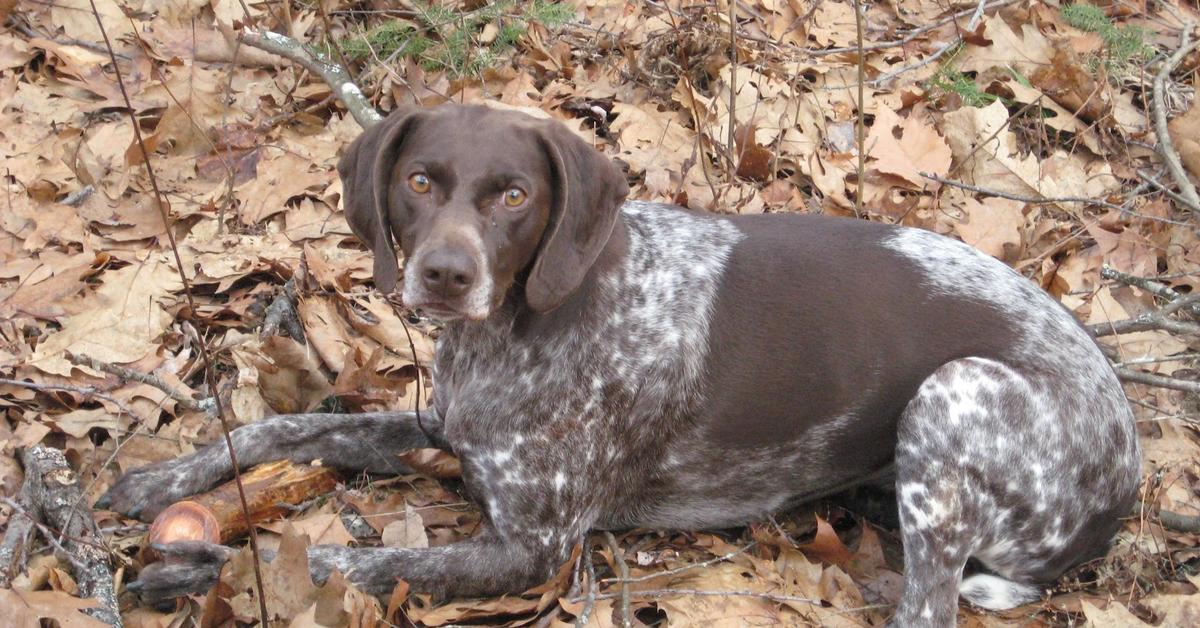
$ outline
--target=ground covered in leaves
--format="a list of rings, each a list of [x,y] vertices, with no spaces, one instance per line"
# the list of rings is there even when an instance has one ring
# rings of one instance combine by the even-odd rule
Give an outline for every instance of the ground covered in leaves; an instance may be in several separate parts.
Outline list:
[[[220,437],[198,349],[204,342],[216,359],[215,382],[230,422],[239,426],[281,412],[412,409],[437,329],[409,321],[370,286],[370,258],[343,220],[335,162],[360,129],[321,77],[231,39],[245,23],[274,29],[345,65],[381,112],[402,103],[489,100],[547,111],[626,166],[634,196],[729,212],[812,212],[916,226],[957,237],[1004,261],[1050,292],[1101,336],[1136,408],[1145,455],[1142,515],[1129,517],[1110,555],[1072,572],[1040,603],[997,615],[961,608],[966,625],[1195,625],[1200,619],[1200,537],[1160,526],[1156,509],[1200,515],[1200,437],[1197,433],[1200,308],[1157,309],[1200,286],[1200,214],[1163,160],[1154,113],[1164,111],[1185,176],[1200,172],[1200,108],[1192,107],[1197,54],[1171,59],[1198,19],[1188,5],[1139,0],[1072,5],[1058,2],[898,0],[866,3],[861,93],[853,3],[832,0],[751,0],[740,2],[581,0],[569,3],[189,0],[98,4],[171,221],[165,229],[103,37],[87,0],[0,4],[0,143],[5,191],[0,216],[0,493],[11,498],[23,480],[18,451],[38,443],[63,448],[93,501],[124,471],[185,453]],[[400,586],[388,601],[363,595],[336,578],[320,588],[308,582],[305,543],[439,545],[473,535],[481,519],[452,478],[350,478],[259,533],[262,544],[280,553],[264,570],[270,614],[291,625],[526,624],[619,623],[625,594],[633,623],[882,625],[901,589],[895,530],[836,504],[818,504],[744,529],[707,533],[641,531],[589,539],[555,581],[523,596],[434,604]],[[217,625],[258,616],[248,551],[242,551],[214,591],[161,613],[122,593],[122,615],[129,626]],[[79,613],[70,560],[41,544],[0,600],[21,622],[45,616],[71,627],[95,621]],[[141,567],[144,525],[97,510],[120,585]],[[295,295],[295,317],[261,327],[279,296]],[[187,299],[166,234],[170,228],[193,295]],[[0,522],[22,515],[4,501]]]

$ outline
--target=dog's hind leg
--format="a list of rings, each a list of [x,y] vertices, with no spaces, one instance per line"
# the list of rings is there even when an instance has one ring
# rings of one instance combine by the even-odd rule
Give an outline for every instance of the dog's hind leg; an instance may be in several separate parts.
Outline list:
[[[1053,440],[1061,427],[1032,423],[1047,420],[1045,404],[1022,374],[1002,363],[968,357],[942,366],[924,382],[899,419],[896,459],[896,489],[904,548],[905,588],[893,623],[898,626],[954,626],[964,567],[969,558],[991,549],[1002,555],[1009,572],[993,577],[993,584],[1002,584],[1008,607],[1037,599],[1039,591],[1022,578],[1022,565],[1038,562],[1031,553],[1047,515],[1033,512],[1030,480],[1023,477],[1043,453],[1026,442],[1042,433]]]
[[[412,449],[433,447],[446,448],[441,436],[441,423],[436,411],[422,411],[420,425],[414,412],[389,412],[354,414],[306,414],[277,416],[233,430],[231,436],[240,467],[244,469],[267,461],[287,459],[297,462],[310,462],[319,459],[327,466],[349,470],[396,474],[410,471],[395,458],[395,454]],[[221,440],[189,455],[136,469],[124,475],[96,503],[97,507],[110,509],[149,521],[164,508],[175,501],[208,489],[233,476],[233,470],[225,441]]]

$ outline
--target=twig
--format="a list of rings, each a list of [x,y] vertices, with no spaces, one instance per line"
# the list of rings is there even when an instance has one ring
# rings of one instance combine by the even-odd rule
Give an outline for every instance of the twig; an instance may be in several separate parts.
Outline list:
[[[76,354],[66,350],[63,355],[73,364],[84,366],[116,376],[125,380],[131,380],[151,386],[161,391],[186,409],[211,413],[214,405],[211,399],[197,401],[188,395],[177,390],[172,386],[153,374],[144,373],[113,364],[101,361],[84,354]]]
[[[711,565],[729,560],[747,551],[755,546],[757,542],[752,542],[747,545],[733,552],[701,562],[686,565],[665,571],[653,573],[631,578],[627,578],[623,580],[619,578],[609,578],[601,580],[602,583],[611,583],[615,582],[636,583],[674,575],[695,569],[703,568]]]
[[[358,123],[365,129],[370,128],[384,119],[374,108],[358,86],[354,82],[347,69],[329,62],[319,53],[315,53],[298,41],[290,37],[269,31],[256,31],[246,27],[238,35],[239,40],[250,46],[269,52],[289,60],[319,75],[330,86]]]
[[[1200,516],[1191,516],[1161,509],[1157,511],[1159,522],[1165,527],[1181,532],[1196,534],[1200,534]]]
[[[297,297],[296,284],[296,277],[292,276],[284,285],[267,310],[264,319],[260,332],[260,337],[267,337],[277,335],[281,328],[286,331],[288,336],[302,344],[306,344],[306,337],[295,306]]]
[[[1146,372],[1120,368],[1115,368],[1116,372],[1119,378],[1125,381],[1146,384],[1152,386],[1200,394],[1200,382],[1168,377]]]
[[[738,58],[736,36],[737,27],[736,16],[736,2],[731,0],[728,4],[728,10],[730,46],[730,80],[728,146],[730,158],[729,168],[731,173],[735,173],[742,157],[741,152],[736,149],[736,115],[735,110],[738,87],[736,78],[737,74]],[[748,137],[743,145],[743,151],[753,139]]]
[[[904,73],[929,65],[963,42],[963,36],[959,34],[949,41],[942,44],[931,54],[921,61],[891,71],[882,75],[871,81],[872,87],[880,87],[892,79]],[[965,29],[969,32],[974,31],[982,17],[986,6],[985,0],[980,0],[973,13]]]
[[[990,196],[1034,204],[1080,203],[1108,208],[1135,216],[1139,218],[1175,225],[1191,227],[1191,223],[1138,213],[1123,206],[1099,199],[1094,198],[1071,196],[1049,197],[1042,196],[1036,197],[1019,195],[980,187],[960,181],[944,178],[931,173],[919,172],[922,177],[942,184]]]
[[[1163,63],[1153,81],[1153,96],[1155,129],[1158,140],[1159,152],[1169,171],[1179,188],[1179,194],[1194,216],[1200,216],[1200,196],[1182,166],[1169,132],[1167,120],[1167,107],[1164,94],[1165,84],[1173,70],[1178,66],[1182,59],[1200,45],[1200,40],[1188,43],[1196,22],[1188,21],[1181,30],[1179,48],[1168,58]]]
[[[642,598],[657,598],[683,596],[716,597],[750,597],[778,602],[797,602],[818,605],[822,604],[820,600],[788,595],[767,593],[744,590],[706,590],[684,589],[656,589],[648,590],[631,591],[630,595]],[[609,592],[597,595],[596,600],[615,599],[621,594]]]
[[[906,31],[904,36],[897,40],[875,43],[863,46],[861,50],[869,52],[899,47],[911,41],[922,34],[938,28],[961,17],[981,11],[979,6],[959,11],[926,25]],[[860,48],[856,46],[824,49],[817,50],[805,49],[809,54],[817,57],[852,52],[859,52]],[[983,10],[1006,6],[1022,0],[997,0],[982,5]]]
[[[631,628],[631,610],[628,567],[624,558],[624,552],[613,534],[609,531],[604,531],[605,539],[613,556],[620,578],[620,590],[619,594],[620,602],[620,625],[624,628]]]
[[[144,423],[144,419],[132,411],[129,407],[119,400],[105,393],[94,387],[85,387],[63,384],[44,384],[4,378],[0,378],[0,384],[11,385],[39,391],[55,391],[74,392],[90,398],[101,399],[114,404],[123,412],[134,418],[139,424]]]
[[[151,157],[144,140],[136,113],[128,93],[108,35],[94,0],[89,0],[93,14],[112,60],[117,83],[125,104],[153,193],[155,204],[163,224],[183,287],[189,311],[197,311],[189,280],[186,275],[175,236],[151,162]],[[197,333],[199,351],[204,365],[205,379],[215,406],[215,413],[220,422],[231,461],[243,516],[250,521],[249,511],[235,450],[232,443],[228,421],[223,410],[217,387],[216,376],[212,358],[202,337]],[[253,564],[262,626],[267,626],[269,616],[266,605],[256,530],[254,526],[250,526],[249,540],[254,559]]]
[[[103,538],[89,510],[81,510],[77,507],[84,501],[77,475],[71,468],[61,450],[39,446],[27,448],[22,457],[26,477],[20,493],[21,504],[10,500],[5,501],[20,517],[39,529],[48,542],[60,551],[63,558],[71,564],[80,597],[95,599],[101,605],[86,610],[88,614],[112,626],[122,625],[114,587],[113,575],[109,566],[110,553],[102,543]],[[6,536],[3,546],[6,551],[11,548],[23,556],[25,548],[16,546],[17,541],[30,541],[29,530],[19,528],[15,520],[13,526],[20,537],[11,544]],[[6,556],[5,569],[13,567],[12,556]],[[6,570],[6,578],[16,573]]]
[[[1115,269],[1106,264],[1101,267],[1100,274],[1101,278],[1108,280],[1114,280],[1124,284],[1139,288],[1169,301],[1173,301],[1181,296],[1178,292],[1165,284],[1153,279],[1134,276]],[[1200,315],[1200,304],[1192,304],[1186,308],[1191,314]]]
[[[1200,303],[1200,293],[1187,295],[1177,298],[1161,308],[1150,312],[1146,312],[1131,318],[1113,322],[1093,324],[1087,327],[1090,332],[1099,337],[1157,329],[1180,335],[1200,334],[1200,323],[1171,319],[1170,315],[1181,309],[1187,308],[1189,312],[1194,308],[1196,303]]]
[[[88,184],[59,201],[61,204],[76,207],[80,205],[95,192],[94,186]]]
[[[575,624],[577,628],[582,628],[587,625],[597,597],[597,591],[598,587],[596,577],[595,567],[591,555],[591,551],[585,539],[585,548],[583,552],[583,558],[585,571],[588,579],[588,586],[586,595],[584,599],[584,605],[577,619]]]
[[[865,76],[864,25],[862,0],[854,0],[853,7],[855,12],[857,56],[856,70],[857,74],[857,115],[856,126],[857,158],[857,188],[854,209],[856,218],[862,218],[864,209],[865,179],[865,102],[864,98]]]

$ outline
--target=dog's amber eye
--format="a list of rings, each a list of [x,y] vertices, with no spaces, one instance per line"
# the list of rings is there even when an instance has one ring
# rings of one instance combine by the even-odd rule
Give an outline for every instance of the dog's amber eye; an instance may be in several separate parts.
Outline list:
[[[427,175],[418,173],[410,176],[408,180],[410,189],[419,194],[424,194],[428,192],[430,188],[430,181]]]
[[[511,208],[517,207],[523,204],[526,199],[526,193],[522,190],[518,188],[511,188],[504,193],[504,201],[506,205]]]

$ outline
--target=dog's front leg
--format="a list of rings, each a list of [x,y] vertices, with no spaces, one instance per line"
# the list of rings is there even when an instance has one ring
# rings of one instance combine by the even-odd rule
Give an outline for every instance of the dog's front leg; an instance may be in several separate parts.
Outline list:
[[[471,539],[442,547],[418,549],[356,548],[328,545],[311,546],[308,550],[309,572],[314,582],[324,582],[335,568],[362,590],[377,595],[388,595],[400,579],[406,580],[415,591],[432,594],[439,598],[492,596],[523,591],[549,578],[565,558],[570,546],[559,544],[551,547],[534,539],[503,539],[490,528]],[[204,593],[215,583],[221,567],[233,554],[234,550],[221,546],[195,541],[156,546],[168,559],[148,566],[128,588],[140,594],[147,604],[157,605],[188,593]],[[263,558],[270,560],[274,554],[265,553]]]
[[[311,547],[308,552],[310,572],[315,582],[323,582],[335,567],[360,589],[378,595],[388,595],[400,579],[407,581],[414,591],[432,594],[437,598],[478,597],[519,593],[550,578],[569,552],[539,543],[535,539],[503,538],[490,527],[472,539],[439,547],[415,549],[359,548],[325,545]]]
[[[407,468],[396,460],[395,454],[411,449],[433,447],[446,448],[441,436],[441,423],[436,411],[422,411],[420,425],[414,412],[347,414],[303,414],[278,416],[236,429],[230,435],[242,469],[273,460],[288,459],[297,462],[321,461],[325,465],[348,470],[395,474],[407,472]],[[97,507],[110,509],[148,521],[173,502],[208,489],[232,477],[233,471],[226,442],[222,440],[186,456],[136,469],[124,475],[96,503]]]

